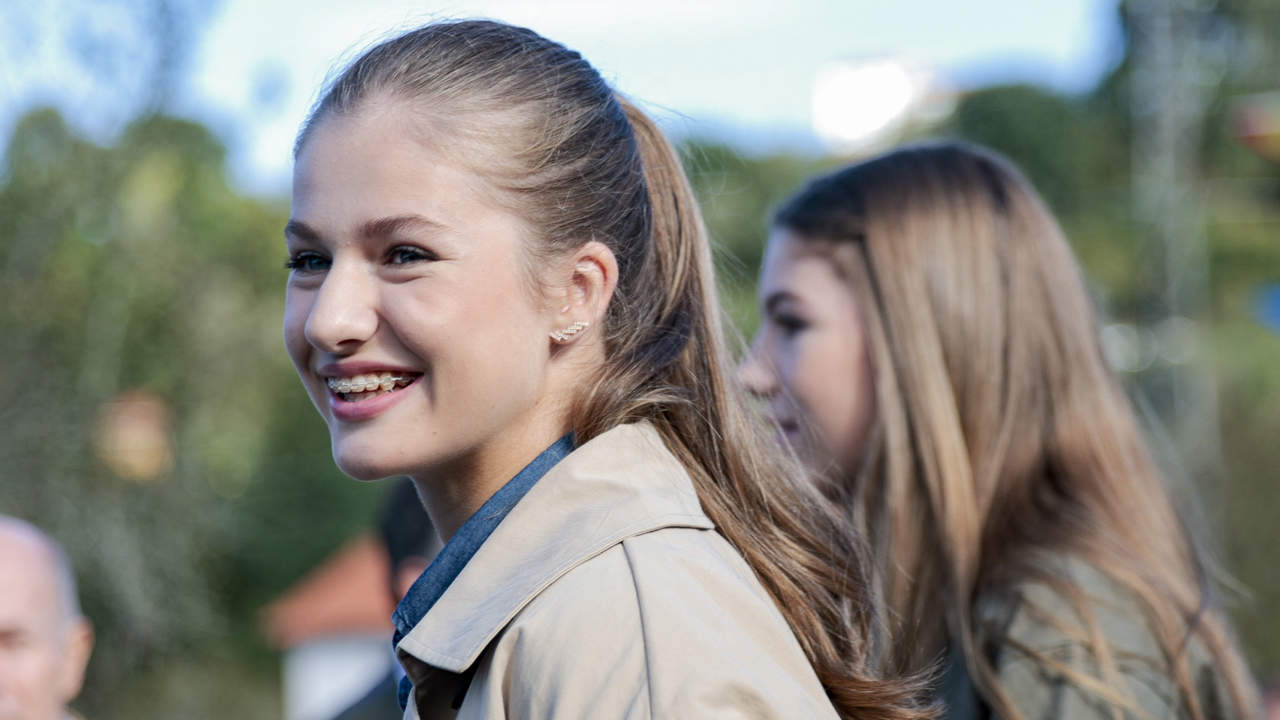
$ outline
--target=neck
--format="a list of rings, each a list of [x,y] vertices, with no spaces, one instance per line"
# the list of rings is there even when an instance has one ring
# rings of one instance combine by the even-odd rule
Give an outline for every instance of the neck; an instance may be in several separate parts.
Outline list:
[[[480,507],[522,469],[567,432],[562,422],[534,421],[519,424],[461,456],[411,476],[431,522],[443,541],[447,542]]]

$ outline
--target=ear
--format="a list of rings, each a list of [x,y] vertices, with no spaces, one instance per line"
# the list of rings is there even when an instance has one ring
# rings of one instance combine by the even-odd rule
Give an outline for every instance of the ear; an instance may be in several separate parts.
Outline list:
[[[580,247],[569,256],[569,263],[565,270],[568,281],[561,287],[552,321],[552,332],[576,326],[584,329],[599,325],[607,310],[618,281],[618,267],[616,258],[612,251],[601,242],[593,240]],[[570,339],[579,331],[575,331],[560,343]]]
[[[82,616],[71,621],[66,631],[63,662],[61,664],[58,688],[64,703],[68,703],[78,695],[82,687],[85,672],[94,644],[94,632],[91,624]]]

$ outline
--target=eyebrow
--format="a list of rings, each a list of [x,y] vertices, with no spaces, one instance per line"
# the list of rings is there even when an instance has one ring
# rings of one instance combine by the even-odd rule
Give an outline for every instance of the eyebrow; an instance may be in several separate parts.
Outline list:
[[[432,231],[437,231],[444,228],[442,224],[416,214],[406,214],[369,220],[361,225],[357,232],[359,237],[367,239],[384,238],[408,229],[418,229]],[[285,224],[284,233],[286,238],[291,236],[306,241],[319,242],[322,234],[301,220],[291,219]]]
[[[404,230],[412,229],[425,230],[433,232],[445,228],[442,224],[416,214],[406,214],[370,220],[360,226],[359,235],[365,238],[378,238],[390,236]]]
[[[286,224],[284,228],[284,234],[286,238],[293,237],[300,239],[314,242],[319,240],[319,233],[303,222],[295,219],[290,219]]]

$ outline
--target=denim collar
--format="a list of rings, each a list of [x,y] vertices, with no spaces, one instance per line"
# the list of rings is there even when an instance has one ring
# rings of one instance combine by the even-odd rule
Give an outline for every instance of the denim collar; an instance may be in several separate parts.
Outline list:
[[[413,584],[392,615],[395,628],[393,646],[397,645],[427,614],[499,524],[542,476],[573,450],[572,433],[562,437],[535,458],[484,503],[449,540],[418,579]],[[400,678],[400,692],[401,708],[405,707],[409,683],[407,678]]]

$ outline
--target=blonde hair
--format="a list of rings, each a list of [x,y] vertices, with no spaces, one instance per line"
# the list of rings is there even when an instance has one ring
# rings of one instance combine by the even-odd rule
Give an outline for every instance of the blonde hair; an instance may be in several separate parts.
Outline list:
[[[1189,717],[1205,718],[1190,672],[1188,632],[1208,650],[1240,714],[1255,706],[1251,681],[1220,611],[1210,605],[1199,558],[1171,503],[1120,385],[1104,362],[1088,297],[1071,251],[1058,225],[1037,194],[1011,164],[983,149],[950,142],[905,148],[814,180],[777,212],[774,224],[825,248],[860,304],[874,371],[878,422],[864,448],[862,470],[846,480],[848,510],[863,523],[885,571],[889,606],[897,613],[897,663],[902,671],[922,667],[949,646],[960,649],[979,692],[1001,717],[1020,718],[984,650],[1007,641],[1003,627],[979,622],[979,601],[1010,596],[1021,583],[1041,583],[1067,600],[1089,630],[1083,641],[1097,663],[1099,677],[1091,677],[1031,654],[1113,708],[1139,712],[1119,678],[1115,650],[1101,633],[1082,589],[1047,560],[1069,556],[1087,562],[1132,596],[1156,642]]]
[[[527,252],[535,276],[539,259],[574,250],[593,238],[607,245],[618,259],[619,281],[603,323],[606,361],[574,406],[571,426],[580,444],[621,423],[651,421],[690,474],[707,515],[749,563],[782,612],[838,710],[846,717],[907,718],[928,716],[918,682],[881,677],[878,659],[882,645],[868,555],[835,511],[814,490],[790,461],[770,450],[768,431],[749,411],[735,382],[720,323],[708,239],[677,154],[650,119],[614,92],[579,54],[523,28],[485,21],[431,24],[377,45],[354,62],[323,95],[297,141],[301,148],[315,124],[331,113],[358,113],[366,102],[387,98],[405,102],[449,140],[460,142],[472,155],[458,157],[490,182],[501,201],[526,220],[533,233]]]

